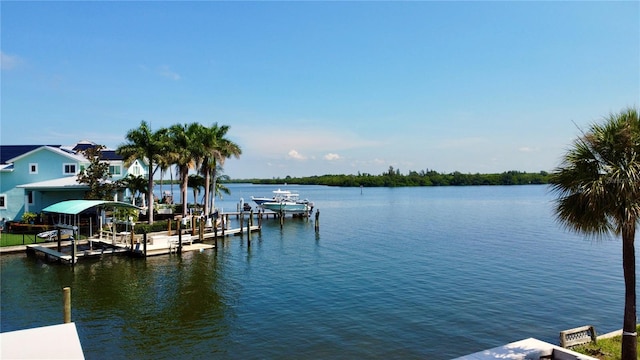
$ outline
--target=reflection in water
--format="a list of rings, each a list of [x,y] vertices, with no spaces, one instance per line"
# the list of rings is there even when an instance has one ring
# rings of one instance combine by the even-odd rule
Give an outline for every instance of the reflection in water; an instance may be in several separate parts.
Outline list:
[[[175,255],[149,258],[145,261],[118,256],[95,261],[79,263],[74,269],[56,264],[47,264],[36,259],[16,255],[2,256],[2,299],[8,301],[13,297],[38,300],[33,307],[33,311],[40,312],[47,321],[38,316],[33,326],[61,323],[62,317],[61,297],[63,287],[70,286],[72,290],[72,321],[83,324],[78,328],[87,358],[102,358],[101,354],[131,358],[144,358],[150,353],[159,353],[175,358],[187,356],[191,352],[195,354],[224,352],[227,334],[234,315],[232,304],[238,301],[233,298],[238,295],[234,284],[225,279],[225,273],[222,269],[225,253],[211,250],[204,252],[185,253],[180,257]],[[10,324],[23,322],[18,311],[14,313],[3,307],[2,320],[2,331],[18,330]],[[10,263],[14,261],[36,263],[22,267],[28,273],[12,274]],[[23,287],[25,281],[34,282],[33,286]],[[91,341],[96,337],[110,341]]]

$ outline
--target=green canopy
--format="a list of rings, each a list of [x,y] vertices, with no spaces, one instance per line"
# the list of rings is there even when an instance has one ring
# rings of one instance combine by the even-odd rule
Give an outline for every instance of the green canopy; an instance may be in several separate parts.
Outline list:
[[[99,206],[104,207],[109,207],[132,208],[140,210],[141,208],[131,204],[122,202],[115,201],[93,200],[67,200],[69,201],[64,201],[48,206],[41,211],[45,212],[76,215],[90,208]]]

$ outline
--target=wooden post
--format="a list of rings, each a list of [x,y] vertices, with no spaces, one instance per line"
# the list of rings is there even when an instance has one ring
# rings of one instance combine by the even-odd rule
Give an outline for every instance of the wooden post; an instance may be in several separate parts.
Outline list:
[[[244,213],[240,213],[239,218],[239,222],[240,234],[242,237],[243,233],[244,217]]]
[[[199,241],[202,242],[204,241],[204,219],[202,218],[200,218],[199,223]]]
[[[249,247],[251,244],[251,235],[250,224],[248,220],[247,225],[247,243]]]
[[[282,229],[284,222],[284,215],[283,211],[280,211],[279,214],[280,222],[280,226]]]
[[[195,236],[196,232],[196,229],[195,218],[192,214],[191,219],[191,235],[194,236]]]
[[[221,228],[222,226],[222,235],[224,238],[225,234],[225,230],[227,225],[228,219],[228,214],[224,215],[222,215]]]
[[[168,220],[168,228],[167,233],[168,231],[168,236],[172,236],[171,220],[170,218],[166,220]]]
[[[57,251],[60,252],[61,252],[61,230],[59,227],[57,230]],[[24,244],[24,241],[23,242]]]
[[[177,222],[178,240],[178,244],[177,253],[180,254],[182,253],[182,230],[181,232],[182,221],[178,220]]]
[[[258,227],[261,228],[262,224],[263,212],[264,211],[260,210],[258,212]]]
[[[63,315],[64,323],[70,323],[71,321],[71,288],[69,287],[64,287],[63,290]]]
[[[143,249],[145,260],[147,256],[147,235],[146,230],[143,230]]]
[[[320,213],[319,210],[316,210],[315,218],[315,222],[314,227],[315,225],[315,230],[318,231],[319,229],[319,217]]]
[[[74,267],[76,262],[76,252],[75,235],[76,235],[74,231],[72,236],[73,236],[71,241],[72,243],[72,252],[71,261],[72,267]]]

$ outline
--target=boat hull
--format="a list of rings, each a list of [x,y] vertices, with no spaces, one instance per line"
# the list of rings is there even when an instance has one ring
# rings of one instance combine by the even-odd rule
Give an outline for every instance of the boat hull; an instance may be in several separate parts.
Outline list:
[[[304,214],[309,212],[310,208],[308,204],[304,203],[296,203],[274,202],[264,202],[261,206],[266,209],[276,212],[292,213],[299,214]]]

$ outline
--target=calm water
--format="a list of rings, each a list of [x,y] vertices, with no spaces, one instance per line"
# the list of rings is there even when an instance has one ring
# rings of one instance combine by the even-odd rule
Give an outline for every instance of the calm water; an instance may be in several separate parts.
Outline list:
[[[545,186],[487,187],[367,188],[334,188],[315,186],[288,186],[314,202],[320,211],[320,232],[314,232],[314,220],[288,219],[281,230],[277,220],[265,221],[261,235],[253,234],[251,246],[239,237],[227,238],[217,250],[141,259],[115,257],[78,264],[73,272],[68,266],[44,263],[20,254],[1,257],[1,331],[8,331],[55,324],[62,322],[62,287],[72,287],[72,319],[76,324],[87,359],[118,358],[153,359],[199,358],[250,359],[389,359],[448,359],[529,337],[555,343],[561,330],[593,323],[599,333],[621,329],[624,297],[620,240],[591,240],[566,232],[555,223],[551,208],[552,197]],[[231,185],[232,195],[215,204],[232,211],[240,198],[249,199],[251,195],[269,195],[277,186]]]

